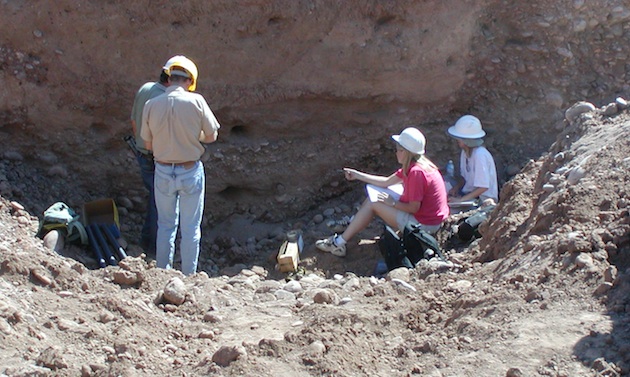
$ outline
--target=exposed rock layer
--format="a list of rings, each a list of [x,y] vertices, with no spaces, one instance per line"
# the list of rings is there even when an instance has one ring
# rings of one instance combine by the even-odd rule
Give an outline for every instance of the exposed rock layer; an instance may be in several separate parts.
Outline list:
[[[0,74],[5,89],[0,93],[0,145],[11,171],[26,167],[46,173],[51,199],[79,204],[99,196],[140,198],[144,195],[134,162],[121,139],[130,129],[128,118],[134,93],[143,82],[156,79],[161,64],[174,53],[184,53],[196,61],[200,70],[199,92],[207,98],[222,125],[218,142],[209,146],[204,159],[208,176],[207,205],[211,224],[235,212],[247,212],[264,221],[277,221],[300,213],[315,204],[349,189],[337,169],[348,164],[384,174],[395,167],[389,135],[408,125],[417,125],[428,135],[428,155],[440,165],[457,154],[456,146],[443,134],[446,127],[467,111],[480,117],[488,131],[487,146],[496,155],[502,182],[547,148],[562,127],[562,110],[577,100],[613,96],[627,92],[630,9],[621,1],[542,1],[524,2],[488,1],[369,1],[360,3],[321,1],[255,1],[237,5],[230,1],[191,1],[176,4],[164,1],[29,1],[1,1],[0,6]],[[21,182],[20,175],[0,178],[11,182],[8,197],[25,197],[42,182]],[[34,213],[43,210],[48,198],[38,198],[38,202],[24,201]],[[86,194],[82,198],[64,196],[68,184]],[[129,210],[143,209],[140,199]]]

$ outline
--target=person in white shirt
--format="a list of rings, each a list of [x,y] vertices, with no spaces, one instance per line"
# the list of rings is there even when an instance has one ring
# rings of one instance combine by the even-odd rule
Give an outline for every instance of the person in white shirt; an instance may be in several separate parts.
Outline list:
[[[486,134],[482,127],[480,120],[472,115],[464,115],[452,126],[447,130],[448,134],[456,140],[458,145],[461,149],[459,169],[461,178],[451,189],[448,194],[450,203],[463,202],[477,200],[481,203],[491,198],[495,203],[498,202],[498,185],[496,167],[492,154],[483,146],[483,138]]]

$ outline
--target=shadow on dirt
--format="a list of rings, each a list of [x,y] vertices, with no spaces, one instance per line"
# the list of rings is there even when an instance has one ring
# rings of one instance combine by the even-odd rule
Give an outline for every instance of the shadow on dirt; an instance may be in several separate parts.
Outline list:
[[[586,365],[597,371],[599,376],[630,376],[630,320],[628,316],[630,309],[630,274],[626,273],[630,267],[630,235],[626,233],[626,244],[621,246],[616,256],[611,258],[611,265],[608,271],[609,276],[614,282],[614,289],[610,290],[606,299],[610,322],[600,328],[592,329],[589,335],[580,340],[574,347],[574,355]],[[600,288],[602,290],[609,289],[613,284],[604,283]]]

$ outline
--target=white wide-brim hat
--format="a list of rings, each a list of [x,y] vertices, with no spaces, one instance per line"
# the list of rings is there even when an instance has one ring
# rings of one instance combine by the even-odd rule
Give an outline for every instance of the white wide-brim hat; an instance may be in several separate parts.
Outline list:
[[[481,123],[479,119],[471,115],[465,115],[458,119],[455,125],[448,128],[448,133],[452,136],[456,138],[467,139],[476,139],[484,137],[487,134],[483,131]]]
[[[399,135],[392,135],[392,139],[394,140],[404,148],[410,152],[414,154],[424,154],[425,150],[426,140],[423,134],[417,129],[413,127],[408,127],[402,131]]]

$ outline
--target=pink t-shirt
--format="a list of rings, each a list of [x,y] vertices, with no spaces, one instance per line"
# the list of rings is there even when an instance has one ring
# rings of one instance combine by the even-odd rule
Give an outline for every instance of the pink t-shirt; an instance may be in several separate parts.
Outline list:
[[[430,225],[440,225],[449,215],[449,208],[447,200],[447,196],[443,178],[439,170],[425,171],[418,164],[414,164],[410,168],[408,175],[404,176],[401,169],[396,171],[396,175],[403,180],[403,193],[399,201],[406,203],[413,202],[421,202],[419,210],[413,215],[421,224]]]

